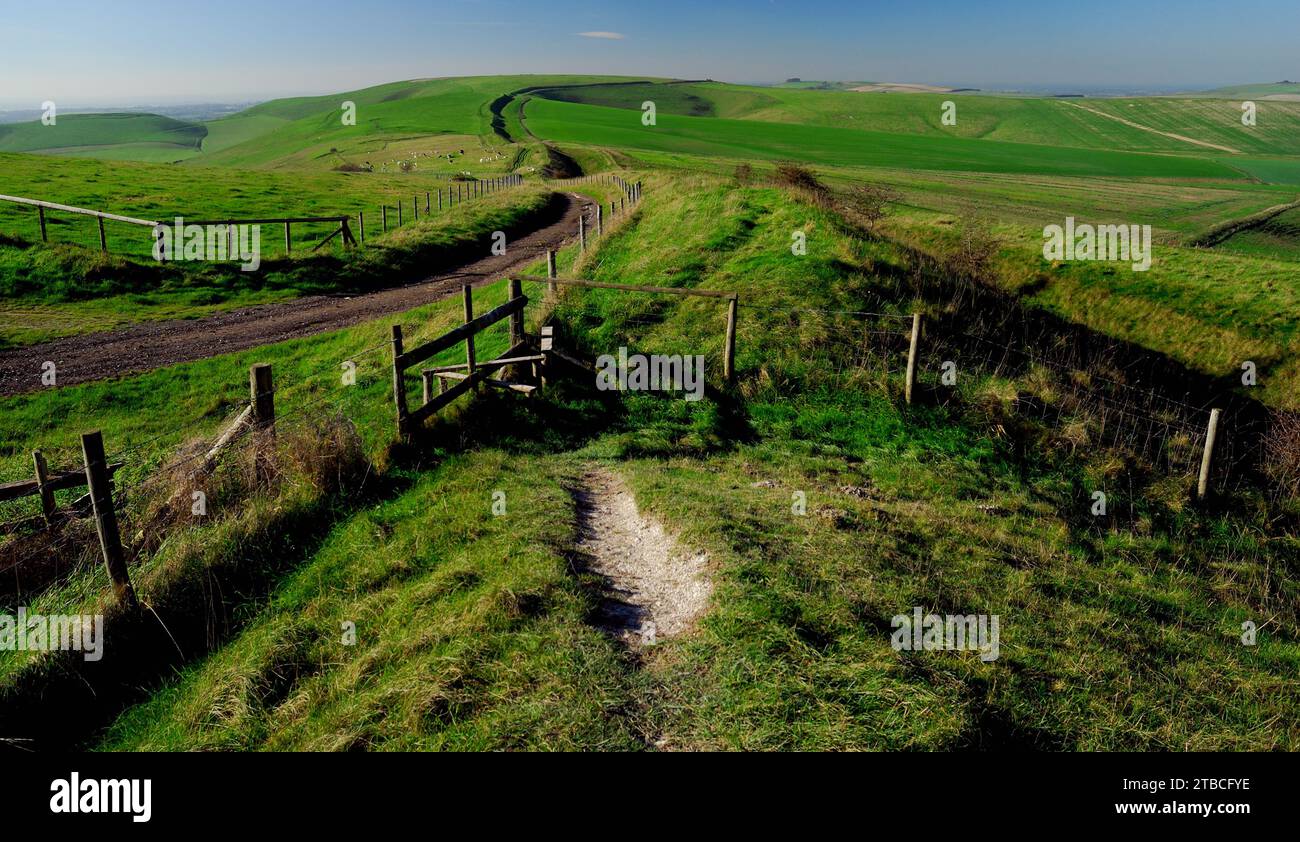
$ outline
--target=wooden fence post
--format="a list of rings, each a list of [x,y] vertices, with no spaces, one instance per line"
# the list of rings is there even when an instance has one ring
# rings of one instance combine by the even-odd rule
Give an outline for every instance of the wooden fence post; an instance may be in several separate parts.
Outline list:
[[[470,323],[474,317],[472,293],[472,286],[466,283],[463,287],[464,320],[466,324]],[[476,369],[476,361],[474,337],[472,335],[466,338],[466,346],[467,370],[470,375],[474,374]]]
[[[259,483],[267,483],[273,478],[275,470],[275,413],[272,368],[271,364],[256,364],[250,367],[249,374],[251,415],[250,419],[254,433],[255,463],[255,474]]]
[[[579,222],[579,236],[580,252],[585,252],[586,248],[586,234],[585,211],[580,213]]]
[[[510,337],[509,341],[512,348],[523,342],[525,338],[524,321],[524,315],[523,310],[519,310],[510,315],[509,328]],[[510,301],[522,297],[522,288],[521,281],[517,278],[511,277],[508,282],[508,295]]]
[[[99,239],[102,252],[107,252],[106,234],[105,229],[104,220],[102,216],[98,216],[97,218]]]
[[[1202,501],[1207,498],[1209,491],[1209,486],[1212,463],[1212,456],[1217,436],[1217,430],[1221,413],[1220,409],[1215,408],[1211,410],[1208,424],[1197,489],[1197,499]]]
[[[84,463],[89,493],[105,565],[113,584],[118,603],[132,612],[139,606],[129,577],[113,500],[113,485],[108,471],[101,432],[97,430],[81,436]]]
[[[364,211],[358,211],[358,221],[359,235],[361,244],[365,243]]]
[[[400,227],[404,224],[403,215],[403,203],[400,199],[397,202],[398,219],[397,222],[398,227]]]
[[[399,359],[404,352],[402,330],[401,325],[393,325],[391,329],[391,338],[393,357],[393,387],[397,418],[398,437],[404,441],[408,435],[408,413],[403,376],[403,372],[399,365]]]
[[[291,255],[291,242],[290,223],[285,221],[284,226],[284,239],[286,256]]]
[[[433,386],[434,375],[432,369],[425,369],[421,371],[422,379],[422,403],[427,404],[433,399]]]
[[[43,516],[47,525],[53,525],[56,513],[56,503],[53,490],[48,487],[49,476],[48,465],[41,450],[34,450],[33,455],[35,478],[38,484],[38,491],[41,501]]]
[[[913,394],[916,376],[916,367],[922,318],[921,313],[914,313],[905,381],[905,401],[910,405],[913,401]]]
[[[596,225],[597,229],[596,234],[598,238],[603,236],[603,203],[598,202],[595,207],[596,213]]]
[[[418,195],[413,195],[413,222],[419,219],[418,212]]]
[[[548,279],[554,280],[557,276],[555,251],[548,249],[546,253],[547,263],[547,275]],[[550,283],[548,287],[550,294],[553,296],[559,292],[556,283]]]
[[[45,210],[43,206],[37,206],[41,238],[42,242],[48,242]]]
[[[443,191],[440,189],[437,190],[438,203],[438,207],[439,211],[443,211]]]
[[[724,379],[729,384],[733,382],[735,370],[734,362],[738,307],[738,296],[733,296],[728,303],[728,315],[724,353]]]
[[[386,205],[381,205],[382,232],[387,234],[388,228],[387,208]]]
[[[426,216],[431,213],[431,201],[430,192],[426,190]]]

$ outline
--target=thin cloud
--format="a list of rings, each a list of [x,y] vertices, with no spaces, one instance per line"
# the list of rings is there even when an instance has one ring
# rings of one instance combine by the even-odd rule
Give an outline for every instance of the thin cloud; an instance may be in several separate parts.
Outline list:
[[[626,36],[622,33],[605,31],[589,31],[577,33],[580,37],[611,40],[625,40]]]

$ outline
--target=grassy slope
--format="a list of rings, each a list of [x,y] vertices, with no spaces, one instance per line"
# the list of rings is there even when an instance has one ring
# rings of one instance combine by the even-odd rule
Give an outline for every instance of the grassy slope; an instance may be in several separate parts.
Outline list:
[[[473,429],[497,443],[444,464],[409,492],[341,524],[299,572],[286,578],[248,631],[118,720],[103,745],[113,749],[190,747],[301,748],[608,748],[648,743],[675,748],[1295,748],[1296,689],[1295,570],[1280,560],[1284,549],[1216,518],[1149,510],[1139,495],[1137,518],[1108,529],[1086,526],[1075,514],[1080,484],[1105,483],[1105,472],[1068,457],[1017,456],[978,426],[934,410],[903,413],[866,377],[826,365],[841,341],[855,341],[852,319],[786,312],[796,307],[838,308],[898,291],[858,266],[901,258],[887,245],[846,241],[826,217],[768,189],[738,190],[708,179],[650,191],[639,214],[578,267],[598,277],[738,289],[749,303],[742,314],[739,344],[745,421],[754,432],[743,444],[717,405],[632,397],[611,426],[593,428],[594,440],[546,449],[526,445],[529,410],[505,398],[474,409]],[[594,597],[565,574],[559,551],[572,537],[573,502],[563,491],[580,463],[616,460],[644,507],[672,526],[688,544],[709,550],[717,588],[711,612],[696,633],[646,652],[643,666],[619,660],[581,622]],[[690,301],[648,308],[599,293],[562,304],[581,344],[712,348],[717,314]],[[888,647],[889,617],[915,605],[931,610],[998,613],[1003,622],[1001,659],[988,665],[968,653],[897,654]],[[1277,615],[1279,622],[1255,649],[1235,642],[1241,619]],[[808,258],[789,255],[788,231],[812,230]],[[509,513],[493,521],[487,491],[507,488]],[[565,392],[537,404],[543,418],[564,412]],[[358,621],[358,646],[340,645],[341,621]],[[809,494],[809,517],[790,513],[793,490]],[[871,489],[864,498],[840,492],[846,484]]]
[[[984,220],[1003,244],[998,276],[1008,289],[1031,292],[1039,305],[1102,331],[1165,353],[1193,368],[1216,375],[1231,376],[1244,360],[1252,360],[1271,375],[1263,381],[1259,396],[1275,405],[1300,406],[1297,342],[1295,287],[1284,280],[1297,270],[1288,254],[1246,254],[1185,248],[1182,244],[1225,219],[1241,218],[1295,198],[1294,187],[1240,183],[1141,182],[1130,179],[829,166],[819,163],[815,169],[841,190],[859,182],[883,182],[901,190],[902,202],[893,209],[886,226],[895,236],[930,252],[952,245],[962,219]],[[1049,223],[1062,223],[1066,215],[1093,222],[1152,224],[1156,244],[1152,269],[1144,273],[1123,272],[1113,265],[1079,263],[1054,267],[1041,260],[1042,227]],[[728,173],[739,159],[714,159],[679,153],[634,152],[647,165]]]
[[[1277,260],[1285,260],[1295,263],[1300,263],[1300,208],[1286,212],[1259,226],[1237,233],[1216,248],[1226,251]]]
[[[456,137],[458,148],[473,144],[475,138],[492,140],[489,104],[497,97],[522,87],[596,80],[617,81],[620,77],[529,76],[523,75],[437,79],[400,82],[329,96],[277,100],[254,107],[222,122],[235,121],[235,126],[219,132],[220,147],[196,160],[192,164],[266,168],[314,166],[329,158],[331,148],[350,161],[355,154],[371,154],[391,141],[443,135]],[[357,104],[357,125],[345,127],[341,120],[341,106],[346,100]],[[456,168],[446,167],[447,171],[478,170],[477,155],[465,156]],[[240,136],[248,137],[241,142],[232,142]]]
[[[1105,118],[1056,99],[950,94],[872,94],[780,88],[761,88],[715,83],[583,88],[539,95],[592,105],[640,110],[643,101],[655,101],[660,113],[689,116],[706,116],[939,137],[957,137],[1079,148],[1168,153],[1205,154],[1204,148]],[[1233,148],[1256,156],[1300,156],[1300,102],[1263,102],[1256,127],[1241,126],[1239,104],[1215,100],[1142,98],[1086,100],[1083,105],[1151,128]],[[957,105],[957,125],[942,124],[943,104],[950,101]]]
[[[870,132],[832,127],[660,115],[654,128],[642,126],[640,117],[625,110],[534,99],[526,108],[526,121],[534,134],[552,140],[710,156],[770,160],[786,159],[849,166],[906,166],[914,169],[1150,178],[1230,179],[1241,178],[1238,172],[1209,160],[931,136]]]
[[[176,155],[197,151],[207,132],[202,126],[152,114],[94,114],[60,116],[52,127],[38,122],[0,125],[0,153],[11,152],[57,151],[63,149],[78,150],[148,144],[171,148]]]

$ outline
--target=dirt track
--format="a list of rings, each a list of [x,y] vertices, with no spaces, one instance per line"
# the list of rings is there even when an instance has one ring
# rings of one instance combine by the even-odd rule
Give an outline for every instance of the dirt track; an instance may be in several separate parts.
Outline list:
[[[576,234],[579,216],[590,203],[576,194],[565,194],[569,202],[560,221],[513,241],[505,256],[489,256],[449,272],[414,283],[350,297],[322,295],[234,310],[199,319],[142,323],[117,331],[87,334],[0,352],[0,395],[7,396],[41,389],[42,363],[52,361],[56,364],[59,385],[70,385],[149,371],[169,365],[206,358],[342,328],[391,313],[406,311],[458,292],[465,283],[484,284],[535,261]]]

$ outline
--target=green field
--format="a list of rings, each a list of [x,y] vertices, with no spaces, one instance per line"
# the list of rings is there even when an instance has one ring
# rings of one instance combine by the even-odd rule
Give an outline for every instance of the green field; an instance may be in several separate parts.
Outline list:
[[[207,132],[202,126],[150,114],[88,114],[57,117],[55,125],[45,126],[40,122],[0,125],[0,152],[38,152],[55,153],[66,149],[72,154],[86,154],[102,147],[108,155],[114,147],[152,148],[158,151],[169,150],[178,158],[197,153]]]
[[[1241,174],[1221,164],[1203,159],[1053,147],[1029,144],[889,133],[784,123],[767,123],[660,115],[656,127],[643,127],[639,117],[621,109],[579,105],[534,99],[524,113],[531,132],[555,141],[614,146],[625,149],[683,153],[705,156],[773,160],[800,160],[838,166],[908,167],[915,169],[1009,173],[1229,180],[1241,178]]]
[[[1300,155],[1300,102],[1262,102],[1256,127],[1242,127],[1238,102],[1163,98],[1063,100],[1041,98],[925,93],[892,95],[782,88],[757,88],[716,83],[682,85],[596,86],[540,93],[536,96],[592,105],[640,110],[643,101],[654,101],[661,113],[686,116],[706,116],[928,136],[957,137],[1093,149],[1171,153],[1202,153],[1208,148],[1093,114],[1096,110],[1154,130],[1231,148],[1250,155]],[[942,124],[943,103],[952,101],[956,107],[956,125]]]

